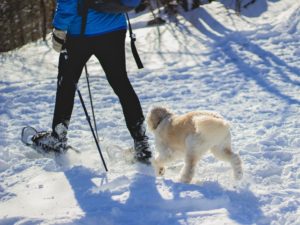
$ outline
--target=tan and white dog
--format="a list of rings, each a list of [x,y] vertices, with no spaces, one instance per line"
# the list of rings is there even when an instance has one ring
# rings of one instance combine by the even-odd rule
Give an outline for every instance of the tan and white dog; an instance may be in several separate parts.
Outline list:
[[[153,107],[150,111],[147,117],[147,122],[149,129],[155,134],[155,146],[158,154],[152,162],[157,175],[164,176],[165,168],[165,164],[179,158],[183,158],[185,163],[180,176],[180,182],[190,183],[194,175],[197,164],[203,155],[210,150],[217,159],[228,161],[232,167],[235,180],[239,180],[243,177],[242,163],[238,154],[232,152],[231,143],[231,136],[228,122],[223,119],[219,114],[205,111],[196,111],[181,115],[176,115],[168,109],[164,107]]]

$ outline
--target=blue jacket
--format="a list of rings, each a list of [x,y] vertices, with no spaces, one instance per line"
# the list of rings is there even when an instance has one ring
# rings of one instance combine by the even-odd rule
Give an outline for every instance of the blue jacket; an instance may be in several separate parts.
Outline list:
[[[107,33],[114,31],[123,29],[127,29],[126,19],[124,13],[103,13],[99,12],[89,9],[87,19],[85,34],[85,36],[95,36]],[[68,35],[73,36],[80,36],[82,17],[78,13],[78,0],[57,0],[57,5],[55,14],[53,22],[53,26],[58,29],[67,31]],[[138,5],[141,0],[121,0],[122,4],[129,5]]]

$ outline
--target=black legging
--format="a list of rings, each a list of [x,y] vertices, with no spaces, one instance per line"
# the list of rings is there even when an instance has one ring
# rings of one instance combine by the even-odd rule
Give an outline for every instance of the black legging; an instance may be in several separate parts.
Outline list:
[[[133,138],[135,131],[133,130],[137,123],[144,121],[144,118],[141,106],[138,98],[127,76],[125,61],[125,40],[126,30],[121,30],[94,37],[86,37],[82,38],[78,37],[68,37],[65,45],[66,51],[60,54],[58,80],[56,99],[52,128],[54,131],[56,124],[63,123],[68,126],[73,109],[76,87],[84,66],[88,60],[92,55],[96,56],[101,64],[109,83],[118,97],[122,107],[125,118],[126,124]]]

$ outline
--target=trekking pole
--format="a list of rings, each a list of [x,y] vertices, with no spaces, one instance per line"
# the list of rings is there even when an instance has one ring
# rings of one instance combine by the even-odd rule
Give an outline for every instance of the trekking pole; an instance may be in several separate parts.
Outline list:
[[[97,126],[95,116],[93,104],[91,89],[90,90],[89,74],[87,69],[87,65],[85,63],[85,71],[86,77],[88,88],[90,101],[92,112],[93,119],[95,131],[96,132],[96,136],[99,142],[99,138]]]
[[[98,133],[97,125],[95,116],[93,102],[92,97],[92,93],[90,88],[89,75],[87,68],[87,64],[85,64],[85,69],[86,77],[88,88],[90,100],[90,101],[92,112],[94,125],[96,136],[99,143],[100,141]],[[105,147],[105,152],[106,152],[109,159],[111,159],[111,156],[109,152]]]
[[[99,143],[96,136],[89,116],[84,102],[80,91],[77,85],[76,84],[76,89],[80,99],[80,101],[84,110],[86,117],[86,118],[88,122],[93,135],[94,139],[96,143],[97,148],[101,158],[103,164],[106,172],[108,172],[108,170],[103,156],[101,151]]]

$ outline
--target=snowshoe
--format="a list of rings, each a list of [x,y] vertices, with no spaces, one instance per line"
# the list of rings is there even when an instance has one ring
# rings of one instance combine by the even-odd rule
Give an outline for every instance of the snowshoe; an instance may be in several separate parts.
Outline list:
[[[48,131],[45,131],[39,132],[35,129],[32,127],[28,126],[23,128],[22,132],[21,137],[22,142],[27,146],[31,147],[37,151],[41,153],[48,153],[52,152],[59,153],[65,153],[68,149],[72,149],[77,152],[79,151],[75,149],[67,144],[67,139],[64,135],[63,138],[60,138],[52,132]]]

